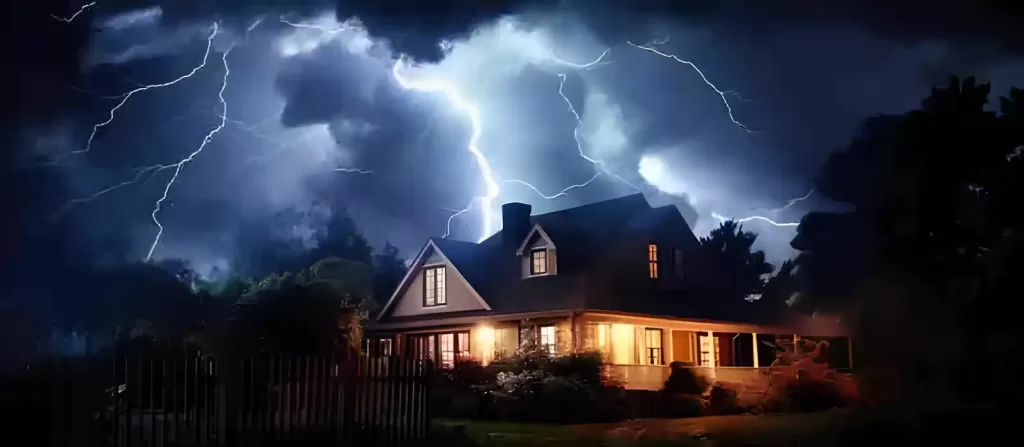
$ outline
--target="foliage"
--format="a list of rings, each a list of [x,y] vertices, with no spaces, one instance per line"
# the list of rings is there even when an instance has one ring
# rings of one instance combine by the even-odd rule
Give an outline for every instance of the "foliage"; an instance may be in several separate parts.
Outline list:
[[[796,343],[781,343],[776,346],[777,357],[766,374],[767,383],[760,393],[760,399],[756,406],[758,411],[769,412],[816,411],[849,405],[856,395],[856,389],[850,389],[852,382],[849,376],[839,374],[827,364],[828,341],[815,342],[803,340]]]
[[[804,291],[798,305],[803,310],[849,310],[857,319],[867,363],[892,363],[917,380],[919,371],[931,370],[950,376],[938,382],[959,382],[957,394],[967,398],[981,384],[1008,384],[1023,365],[1020,356],[1005,356],[1006,349],[1021,345],[1024,334],[1006,309],[1024,289],[1011,266],[1024,263],[1024,223],[1018,210],[1024,199],[1024,90],[1011,89],[1008,96],[1000,99],[998,114],[986,109],[990,87],[975,80],[952,78],[947,86],[933,89],[918,110],[870,119],[847,149],[829,157],[816,183],[816,190],[827,198],[852,205],[849,212],[812,214],[805,218],[792,245],[803,253],[798,257],[800,283]],[[912,342],[914,334],[939,330],[951,339],[985,340],[966,353],[964,343]],[[895,337],[906,339],[907,351],[886,341]],[[986,364],[984,379],[977,367],[978,362]]]
[[[294,274],[271,275],[257,282],[247,294],[240,298],[238,307],[229,325],[219,338],[220,349],[257,353],[283,353],[309,355],[343,351],[351,353],[358,351],[362,339],[361,322],[377,305],[369,298],[371,270],[367,265],[336,258],[328,258]]]
[[[707,401],[706,413],[712,415],[724,415],[741,414],[745,411],[738,403],[737,391],[720,384],[717,384],[710,389]]]
[[[373,295],[378,301],[387,300],[397,287],[399,283],[406,273],[407,269],[405,263],[396,247],[389,242],[386,242],[384,247],[378,252],[373,255],[374,278],[373,281]]]
[[[744,231],[741,225],[734,221],[725,221],[707,236],[700,238],[702,257],[709,266],[706,270],[708,284],[715,292],[716,300],[720,299],[727,303],[740,303],[749,296],[761,294],[765,285],[765,276],[772,272],[773,266],[765,260],[765,253],[760,250],[752,250],[757,237],[755,233]]]
[[[686,367],[680,362],[672,362],[670,365],[671,373],[663,388],[664,392],[670,394],[701,395],[705,393],[711,385],[710,380],[703,376],[698,375],[694,373],[692,368]]]

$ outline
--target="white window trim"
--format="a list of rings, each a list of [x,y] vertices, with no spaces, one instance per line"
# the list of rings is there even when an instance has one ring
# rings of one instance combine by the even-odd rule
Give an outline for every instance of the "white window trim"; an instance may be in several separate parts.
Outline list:
[[[552,274],[551,264],[550,259],[551,251],[546,245],[537,247],[530,248],[527,258],[529,263],[528,267],[527,276],[532,277],[547,276]],[[533,270],[534,261],[533,257],[535,252],[539,252],[543,250],[545,258],[544,261],[545,269],[543,273],[534,273]]]
[[[425,264],[419,268],[423,274],[422,277],[422,281],[424,282],[422,299],[420,303],[423,309],[434,309],[447,307],[448,303],[447,287],[448,283],[448,264],[444,262],[435,262],[437,263]],[[445,301],[443,304],[436,304],[436,293],[435,296],[435,304],[431,305],[426,305],[426,271],[434,268],[443,268],[445,272],[445,287],[444,285]]]

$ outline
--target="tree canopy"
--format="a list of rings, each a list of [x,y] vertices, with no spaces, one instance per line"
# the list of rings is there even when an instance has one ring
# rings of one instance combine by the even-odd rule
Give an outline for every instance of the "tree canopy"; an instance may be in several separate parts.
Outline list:
[[[730,303],[740,303],[746,298],[762,294],[766,280],[766,276],[772,272],[774,267],[766,261],[763,250],[754,250],[753,246],[757,238],[755,233],[744,231],[741,225],[732,220],[723,222],[707,236],[700,238],[703,260],[708,263],[708,286],[714,291],[715,299]]]
[[[995,360],[1006,356],[1005,347],[1021,343],[1021,335],[1006,309],[1010,300],[1024,292],[1011,267],[1024,261],[1022,215],[1017,211],[1024,198],[1024,90],[1013,89],[999,101],[998,111],[988,110],[990,85],[977,83],[973,78],[952,78],[947,86],[933,89],[917,111],[871,118],[847,149],[829,157],[816,182],[817,191],[830,199],[849,204],[854,210],[841,213],[817,213],[805,216],[791,245],[802,252],[797,260],[802,291],[798,306],[805,310],[843,310],[859,312],[863,321],[885,317],[907,319],[921,329],[930,321],[953,338],[977,340],[970,357]],[[966,354],[950,346],[940,349],[948,355]],[[987,366],[986,373],[997,374]]]

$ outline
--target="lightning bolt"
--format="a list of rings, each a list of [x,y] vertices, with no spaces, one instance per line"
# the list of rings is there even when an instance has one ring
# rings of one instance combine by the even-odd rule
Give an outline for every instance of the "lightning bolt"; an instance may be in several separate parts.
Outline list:
[[[813,188],[807,194],[801,197],[795,198],[788,201],[787,204],[780,208],[774,209],[770,211],[774,214],[777,214],[782,212],[789,208],[795,204],[800,202],[806,200],[812,196],[815,191]]]
[[[47,164],[51,165],[59,163],[65,156],[85,153],[90,151],[97,133],[100,129],[110,124],[114,119],[117,111],[126,104],[131,97],[138,93],[153,89],[168,87],[189,78],[206,66],[208,59],[213,47],[213,41],[219,31],[218,23],[214,23],[210,34],[207,39],[207,46],[201,63],[184,75],[168,82],[158,84],[144,85],[120,96],[121,101],[108,112],[108,118],[104,121],[93,126],[93,129],[83,149],[68,152],[61,155],[52,160]]]
[[[711,216],[721,223],[732,219],[738,223],[743,223],[756,220],[765,222],[777,227],[795,227],[799,226],[799,222],[778,222],[768,217],[757,215],[750,216],[742,218],[728,218],[712,211]],[[812,196],[815,190],[811,189],[808,193],[803,196],[789,200],[786,205],[776,209],[770,210],[771,214],[776,215],[784,211],[797,203],[806,200]]]
[[[347,168],[341,167],[343,168],[337,168],[331,169],[335,172],[353,173],[367,175],[376,173],[372,170],[364,170],[356,168]]]
[[[70,16],[66,18],[51,14],[50,16],[55,19],[66,23],[70,23],[76,19],[77,17],[88,9],[96,5],[98,3],[94,1],[84,5],[80,7],[80,9]]]
[[[185,165],[198,156],[220,131],[227,125],[228,104],[224,96],[230,74],[230,67],[228,63],[228,57],[233,47],[232,45],[222,53],[222,59],[224,70],[221,86],[218,92],[218,99],[222,106],[222,112],[219,117],[220,121],[216,127],[209,131],[197,148],[187,156],[173,165],[175,169],[172,176],[165,185],[162,196],[154,203],[154,207],[151,213],[151,219],[158,228],[157,232],[145,258],[147,262],[151,259],[164,231],[164,227],[158,218],[158,214],[167,198],[171,188],[176,182]],[[212,46],[212,36],[210,42]]]
[[[446,238],[450,235],[451,231],[451,226],[453,219],[466,212],[471,208],[468,206],[460,210],[452,210],[448,209],[448,211],[453,212],[449,217],[446,224],[446,230],[442,238]]]
[[[502,182],[520,184],[526,186],[543,198],[549,200],[565,196],[567,196],[569,191],[574,189],[586,187],[604,173],[598,171],[595,175],[585,182],[568,186],[557,193],[552,195],[547,195],[531,184],[522,180],[514,179],[503,180]]]
[[[755,220],[763,221],[777,227],[795,227],[799,226],[799,222],[777,222],[767,217],[758,215],[751,216],[737,219],[723,216],[715,212],[711,212],[711,216],[720,222],[723,223],[730,220],[734,221],[738,223],[743,223]]]
[[[485,195],[477,198],[481,201],[482,215],[482,234],[478,241],[482,240],[494,233],[493,228],[495,201],[500,193],[500,188],[489,162],[478,147],[482,132],[482,125],[479,111],[477,107],[465,99],[457,87],[450,81],[437,78],[429,79],[411,80],[400,74],[405,66],[405,57],[400,57],[393,66],[392,73],[398,84],[407,90],[442,94],[457,109],[466,115],[471,127],[471,135],[466,149],[472,154],[484,179],[486,191]]]
[[[736,119],[731,104],[726,96],[730,94],[740,97],[736,92],[730,91],[724,91],[715,86],[695,63],[680,58],[673,54],[665,53],[655,48],[656,45],[660,45],[668,42],[668,37],[661,40],[653,42],[647,45],[641,45],[628,41],[625,43],[638,49],[652,53],[665,58],[671,59],[679,63],[690,66],[702,79],[704,83],[719,95],[728,113],[728,115],[733,124],[747,132],[752,133],[753,131]]]
[[[70,207],[79,204],[91,202],[106,194],[124,187],[138,183],[147,173],[151,174],[150,177],[161,171],[174,167],[174,165],[153,165],[134,169],[136,174],[132,179],[124,181],[102,189],[92,194],[82,197],[70,199],[56,211],[51,217],[51,221],[57,221]]]

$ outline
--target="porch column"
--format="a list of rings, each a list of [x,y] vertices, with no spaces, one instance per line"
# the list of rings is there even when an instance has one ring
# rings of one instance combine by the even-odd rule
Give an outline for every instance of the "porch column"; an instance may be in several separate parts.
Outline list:
[[[709,339],[710,348],[709,346],[709,360],[710,376],[713,381],[716,379],[716,363],[717,341],[714,336],[714,332],[710,330],[706,332]]]
[[[758,350],[757,333],[752,333],[752,340],[753,368],[759,368],[759,357]]]

